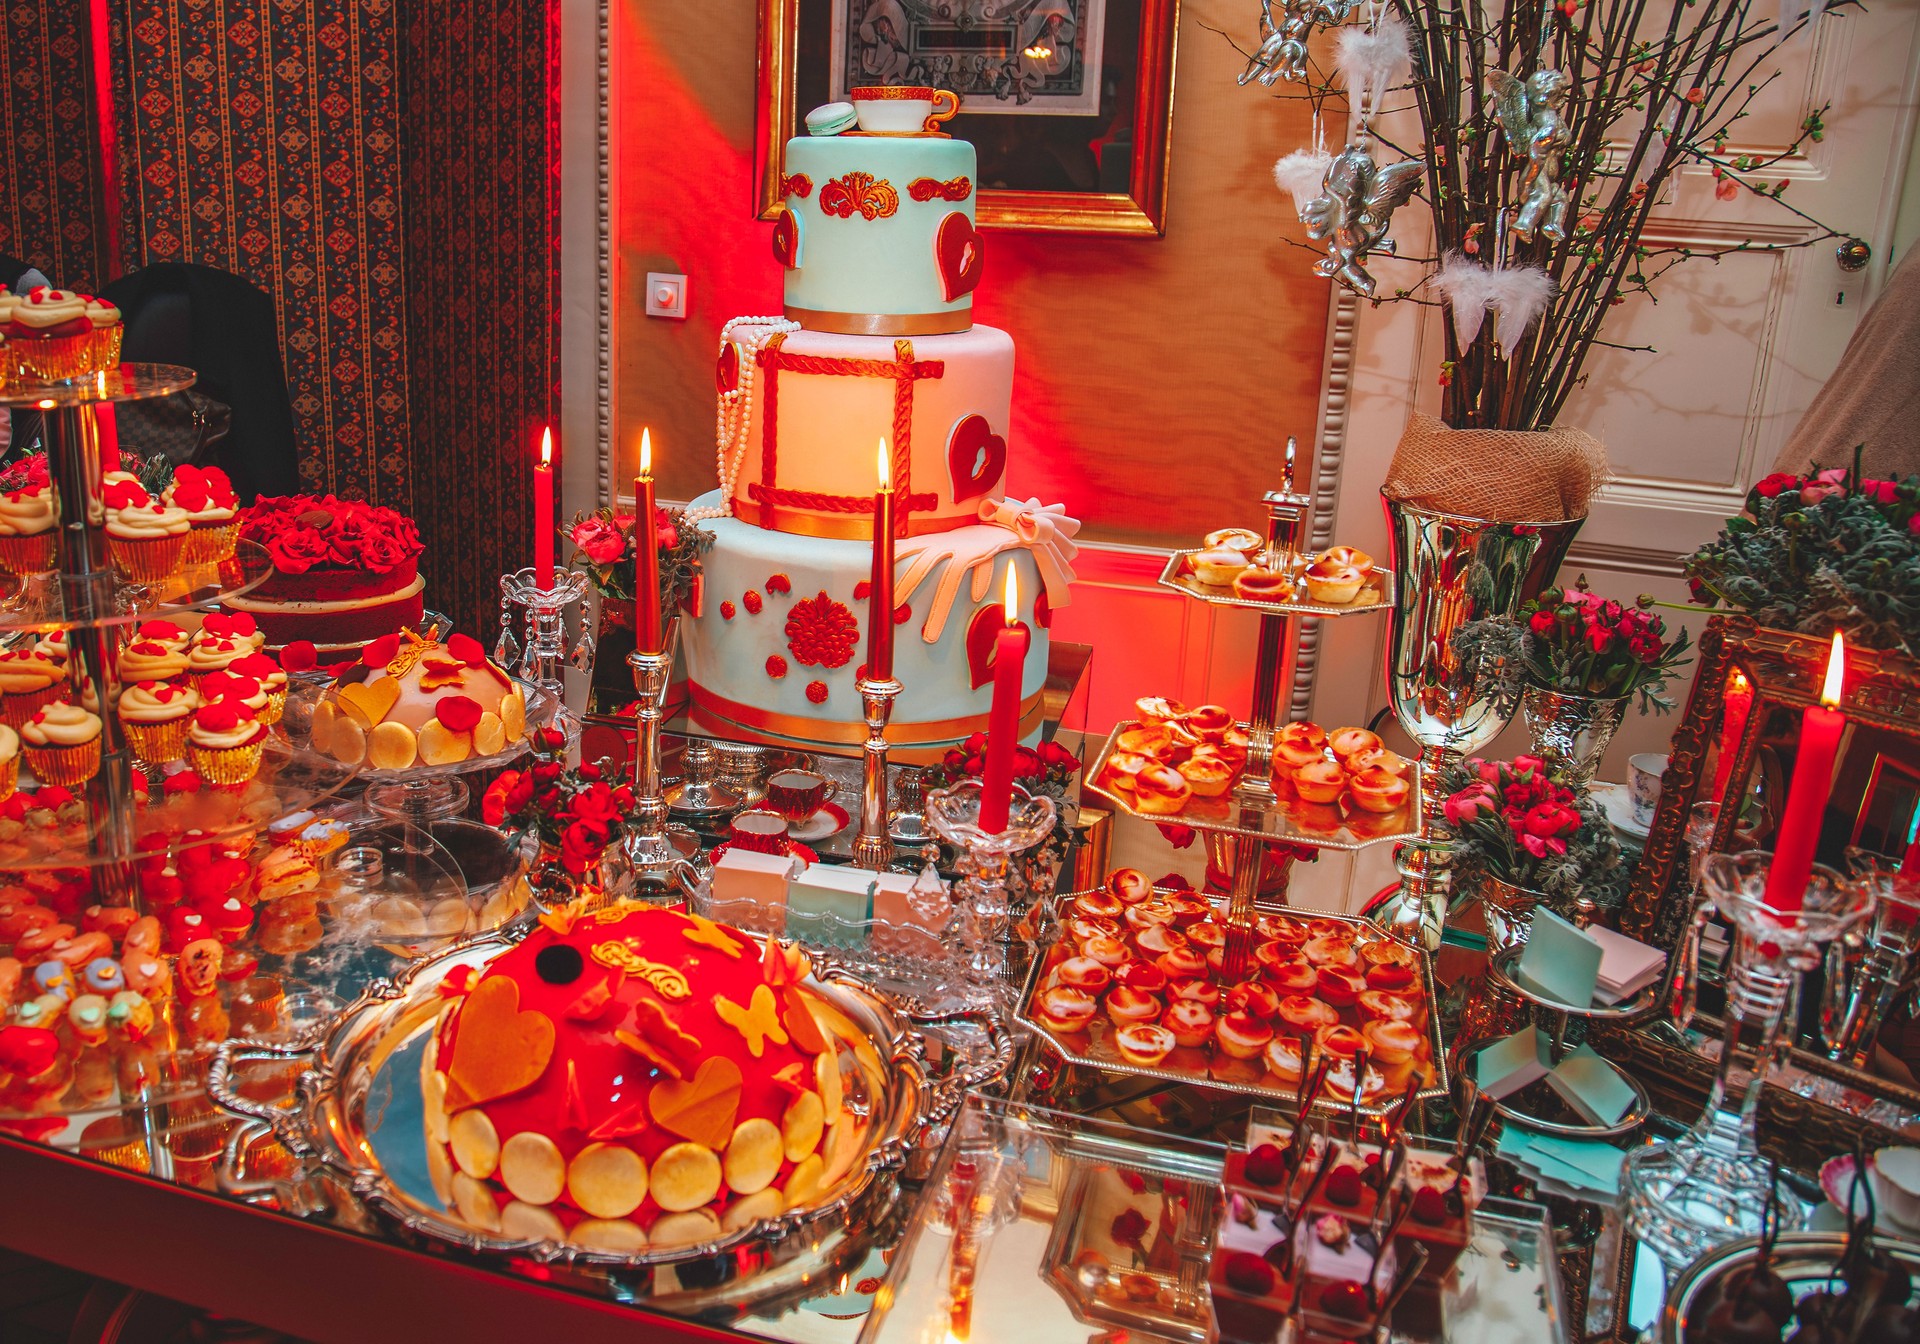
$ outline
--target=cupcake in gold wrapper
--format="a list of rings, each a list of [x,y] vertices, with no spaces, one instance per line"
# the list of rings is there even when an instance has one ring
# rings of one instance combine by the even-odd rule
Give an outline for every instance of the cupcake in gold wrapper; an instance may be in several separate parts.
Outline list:
[[[271,726],[281,721],[289,693],[289,681],[286,673],[271,656],[257,652],[235,660],[228,666],[228,673],[254,680],[265,697],[265,704],[258,714],[259,721],[265,726]]]
[[[217,467],[197,468],[190,465],[176,467],[172,481],[163,493],[163,502],[186,511],[190,526],[184,557],[187,564],[218,563],[233,556],[240,526],[238,498],[226,474]]]
[[[114,565],[126,578],[139,583],[156,583],[178,572],[191,527],[185,510],[154,500],[134,476],[124,472],[111,472],[105,477],[103,492],[109,553]]]
[[[57,562],[56,520],[51,488],[43,482],[20,489],[0,492],[0,568],[22,577],[52,572]]]
[[[42,286],[16,297],[10,307],[8,347],[14,366],[23,379],[30,382],[54,382],[84,378],[95,371],[95,330],[87,315],[85,298],[73,292]]]
[[[123,683],[152,682],[179,682],[186,678],[189,668],[189,656],[183,638],[179,648],[155,638],[148,638],[144,626],[132,641],[120,651],[117,662],[118,679]]]
[[[187,753],[187,740],[193,714],[200,704],[200,696],[193,689],[162,682],[142,682],[122,689],[117,712],[129,743],[142,759],[152,764],[161,764],[184,759]]]
[[[188,737],[188,757],[192,767],[206,782],[222,786],[242,785],[252,779],[260,767],[267,731],[245,707],[230,699],[203,704],[194,714]]]
[[[102,722],[98,715],[66,701],[54,701],[39,709],[20,730],[27,765],[39,782],[73,789],[87,782],[98,772],[101,761]]]
[[[0,801],[10,798],[17,789],[20,761],[20,738],[13,728],[0,723]]]
[[[44,655],[32,650],[0,650],[0,721],[18,730],[39,710],[57,695],[62,676],[62,667]]]
[[[267,716],[270,705],[270,696],[258,681],[237,672],[240,659],[227,670],[211,673],[199,679],[196,688],[202,703],[230,702],[243,709],[263,727],[270,725]]]
[[[85,314],[91,327],[91,357],[94,372],[116,369],[121,362],[122,343],[124,330],[121,311],[109,301],[93,296],[82,296],[85,306]]]

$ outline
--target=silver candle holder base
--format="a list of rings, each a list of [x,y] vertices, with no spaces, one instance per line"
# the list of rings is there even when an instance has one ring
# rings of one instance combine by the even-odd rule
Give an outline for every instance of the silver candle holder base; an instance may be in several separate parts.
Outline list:
[[[629,816],[623,850],[636,879],[667,880],[677,865],[685,861],[684,838],[676,833],[685,829],[668,825],[669,803],[662,785],[661,756],[661,727],[678,628],[678,618],[671,620],[663,633],[662,649],[653,653],[637,649],[628,655],[637,693],[636,736],[632,778],[635,801]]]
[[[859,830],[851,848],[854,866],[871,871],[885,871],[893,860],[894,846],[890,831],[887,730],[895,700],[905,687],[896,678],[876,679],[861,677],[856,683],[867,731],[863,755],[863,791]]]

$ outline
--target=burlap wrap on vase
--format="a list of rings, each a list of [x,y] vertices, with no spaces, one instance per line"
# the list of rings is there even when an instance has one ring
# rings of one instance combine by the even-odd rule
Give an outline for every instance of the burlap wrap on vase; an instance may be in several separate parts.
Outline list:
[[[1592,497],[1610,476],[1605,449],[1599,441],[1577,428],[1560,428],[1538,431],[1479,429],[1453,430],[1435,417],[1414,413],[1397,447],[1382,489],[1388,498],[1437,511],[1478,519],[1547,522],[1586,517]]]

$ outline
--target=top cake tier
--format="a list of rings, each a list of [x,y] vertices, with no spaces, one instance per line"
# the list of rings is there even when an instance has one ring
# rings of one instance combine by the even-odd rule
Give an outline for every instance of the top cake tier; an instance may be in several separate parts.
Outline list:
[[[982,270],[982,240],[974,228],[976,156],[971,143],[938,135],[844,135],[799,137],[788,141],[782,186],[785,205],[774,227],[774,255],[785,267],[785,315],[810,330],[849,334],[912,336],[966,331],[971,325],[971,296]]]

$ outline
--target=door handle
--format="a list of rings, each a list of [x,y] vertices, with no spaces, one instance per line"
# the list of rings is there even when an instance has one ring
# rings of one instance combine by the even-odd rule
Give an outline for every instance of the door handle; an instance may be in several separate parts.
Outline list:
[[[1839,266],[1845,272],[1854,273],[1864,269],[1870,262],[1872,255],[1871,246],[1865,241],[1858,238],[1849,238],[1841,243],[1836,249],[1836,259]]]

